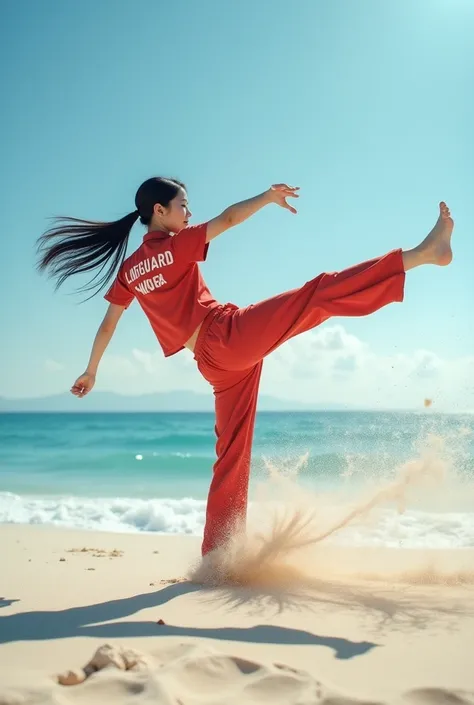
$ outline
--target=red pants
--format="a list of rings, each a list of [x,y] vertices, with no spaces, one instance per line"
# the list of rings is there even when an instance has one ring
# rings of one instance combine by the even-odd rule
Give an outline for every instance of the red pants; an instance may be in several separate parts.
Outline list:
[[[206,553],[223,543],[235,531],[245,526],[250,465],[259,383],[264,357],[290,338],[314,328],[332,316],[365,316],[392,302],[402,302],[405,277],[401,250],[396,250],[380,258],[363,263],[337,273],[323,273],[303,286],[242,309],[230,304],[214,309],[204,321],[196,343],[194,355],[201,373],[214,389],[216,417],[217,456],[208,498],[202,554]]]

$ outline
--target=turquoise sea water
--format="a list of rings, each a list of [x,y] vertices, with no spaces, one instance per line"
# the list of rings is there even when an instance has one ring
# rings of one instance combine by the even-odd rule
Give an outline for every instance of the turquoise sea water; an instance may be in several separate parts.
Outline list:
[[[74,414],[0,414],[0,522],[39,523],[114,531],[146,531],[202,533],[205,503],[214,460],[214,420],[212,414],[201,413],[141,414],[80,413]],[[385,508],[382,519],[400,532],[409,520],[414,531],[403,540],[417,546],[422,538],[433,545],[474,546],[474,416],[432,414],[428,413],[372,412],[258,413],[252,467],[251,500],[257,484],[268,480],[268,462],[286,475],[302,465],[294,483],[333,503],[355,501],[363,491],[392,481],[404,464],[427,456],[437,474],[441,465],[444,478],[438,478],[439,489],[430,493],[431,506],[424,506],[422,497],[400,517],[393,508]],[[395,540],[380,529],[375,537],[373,528],[364,536],[358,532],[358,541],[385,543]]]

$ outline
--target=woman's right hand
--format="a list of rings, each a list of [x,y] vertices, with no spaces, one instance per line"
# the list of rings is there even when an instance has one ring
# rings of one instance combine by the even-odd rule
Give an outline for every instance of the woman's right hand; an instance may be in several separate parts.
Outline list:
[[[288,209],[291,213],[296,214],[297,210],[286,201],[287,198],[299,198],[299,194],[297,192],[300,187],[294,187],[283,184],[273,184],[267,193],[271,202],[275,203],[283,208]]]
[[[95,383],[95,375],[85,372],[76,380],[70,391],[74,395],[81,398],[91,391]]]

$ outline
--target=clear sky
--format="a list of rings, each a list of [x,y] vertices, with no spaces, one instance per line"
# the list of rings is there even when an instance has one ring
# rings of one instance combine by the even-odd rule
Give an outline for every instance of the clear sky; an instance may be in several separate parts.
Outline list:
[[[0,41],[2,112],[1,130],[2,276],[0,395],[13,397],[47,395],[67,390],[85,366],[93,337],[106,307],[101,297],[79,306],[80,298],[68,295],[75,283],[54,294],[52,283],[35,272],[35,241],[55,214],[95,219],[115,219],[133,210],[136,187],[151,175],[172,175],[186,181],[195,222],[211,218],[229,204],[260,192],[274,182],[284,181],[301,186],[298,216],[272,206],[213,243],[203,273],[216,298],[244,305],[302,284],[322,271],[333,271],[400,246],[413,246],[433,226],[439,200],[447,200],[455,219],[455,261],[449,269],[428,268],[408,274],[405,301],[365,319],[332,321],[280,349],[264,368],[264,392],[297,399],[404,406],[419,404],[424,396],[433,396],[442,408],[474,408],[474,281],[472,271],[474,256],[474,3],[470,0],[319,0],[256,2],[121,0],[41,0],[7,0],[3,2]],[[133,393],[179,387],[206,391],[187,351],[166,362],[137,304],[125,313],[100,371],[97,388]],[[136,226],[129,247],[137,247],[144,231]]]

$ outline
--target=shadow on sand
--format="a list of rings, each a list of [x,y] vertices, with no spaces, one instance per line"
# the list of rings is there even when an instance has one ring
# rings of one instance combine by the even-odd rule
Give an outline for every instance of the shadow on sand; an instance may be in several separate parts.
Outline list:
[[[181,582],[165,587],[158,591],[107,602],[55,611],[31,611],[0,617],[0,643],[5,643],[29,640],[43,640],[85,636],[101,638],[119,638],[172,636],[216,639],[243,642],[283,644],[316,645],[325,646],[334,650],[336,659],[349,659],[367,652],[378,645],[371,642],[355,642],[347,639],[327,636],[321,636],[307,631],[271,625],[259,625],[246,628],[233,627],[213,628],[202,628],[162,625],[147,621],[116,621],[145,609],[158,607],[177,597],[194,592],[217,593],[223,590],[208,590],[189,582]],[[244,591],[240,591],[239,602],[245,601]]]
[[[354,610],[376,618],[378,624],[398,628],[422,629],[434,620],[457,616],[463,612],[454,605],[444,605],[428,600],[426,594],[403,592],[394,597],[386,597],[344,585],[319,580],[299,590],[274,591],[229,587],[204,588],[200,585],[186,581],[171,584],[157,591],[106,602],[54,611],[32,611],[0,616],[0,643],[77,637],[118,638],[172,636],[216,639],[243,642],[324,646],[334,650],[336,659],[349,659],[366,653],[379,645],[371,641],[356,642],[345,638],[320,635],[308,631],[266,624],[249,627],[199,628],[183,626],[159,625],[154,621],[120,621],[140,611],[161,606],[176,598],[191,593],[199,594],[203,603],[208,603],[211,611],[215,611],[217,602],[231,610],[245,606],[261,617],[271,606],[277,614],[285,609],[335,610]],[[10,606],[15,600],[4,600]]]

